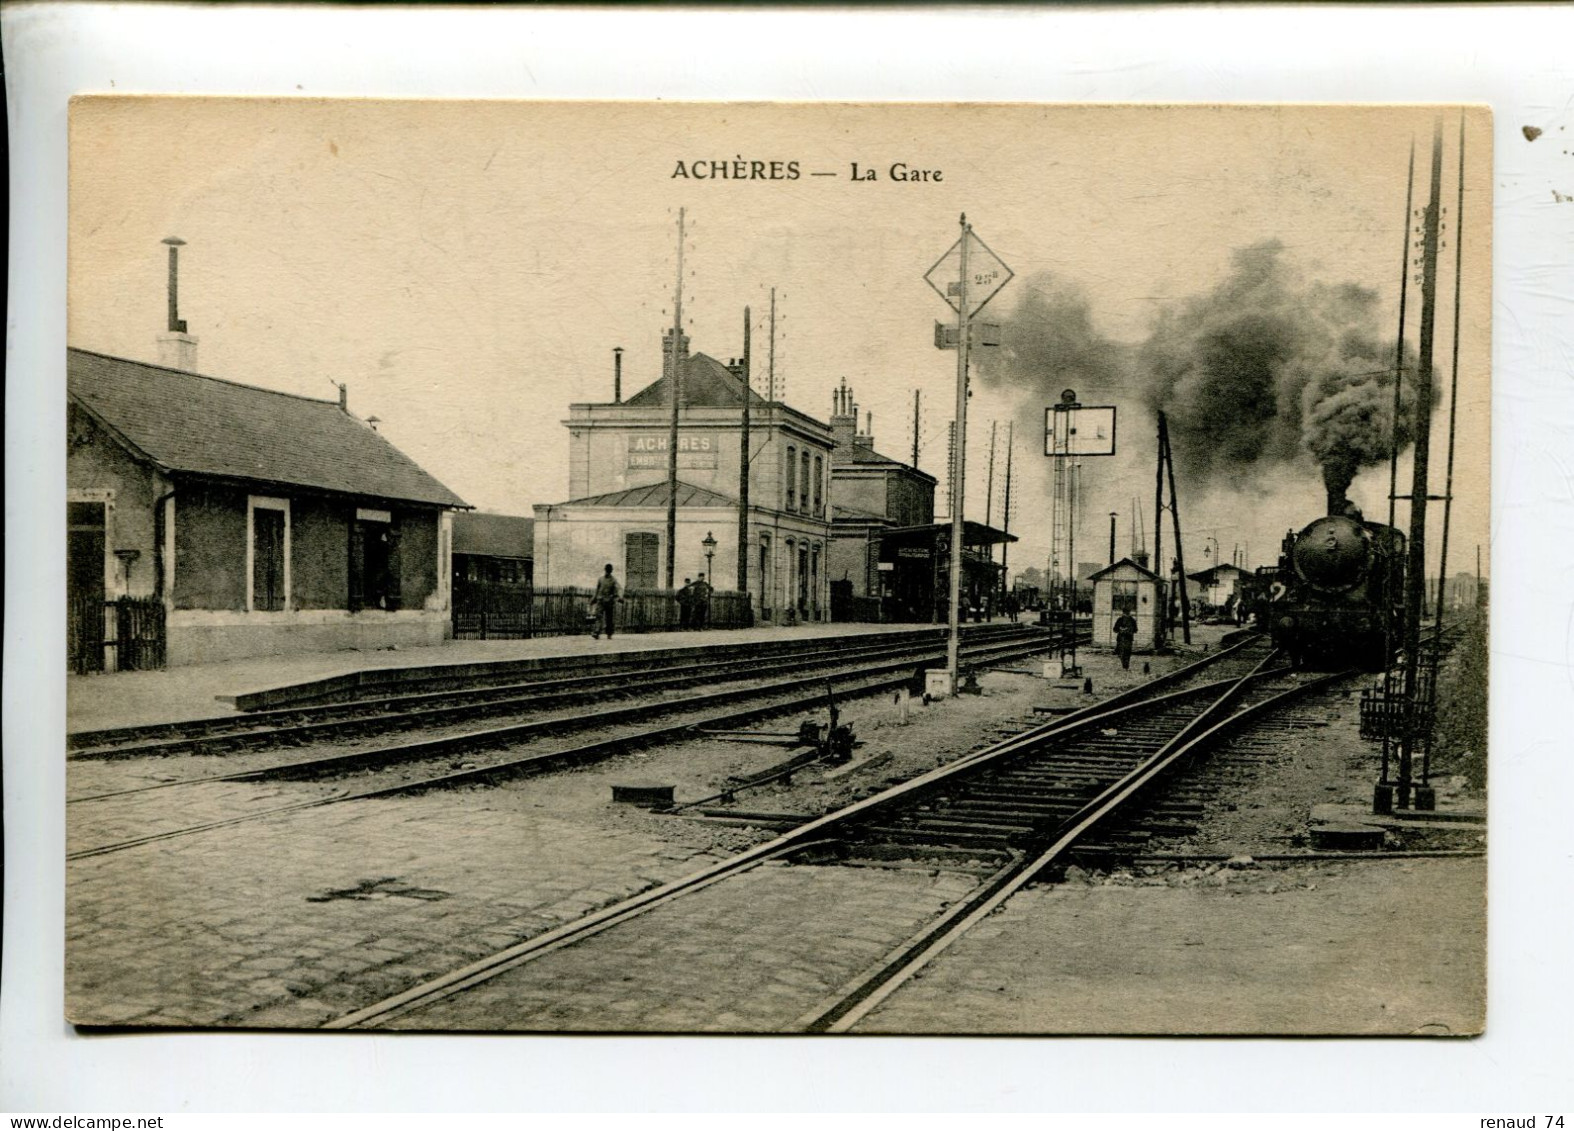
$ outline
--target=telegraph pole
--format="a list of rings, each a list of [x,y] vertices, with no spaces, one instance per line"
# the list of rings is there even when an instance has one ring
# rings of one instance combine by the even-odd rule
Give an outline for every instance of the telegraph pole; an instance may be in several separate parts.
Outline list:
[[[1003,529],[1006,534],[1010,534],[1012,463],[1014,422],[1008,421],[1003,517]],[[1002,542],[1001,585],[1003,592],[1010,592],[1010,582],[1007,571],[1009,540]]]
[[[752,388],[750,343],[751,321],[751,309],[747,305],[744,311],[742,372],[742,398],[737,567],[737,591],[748,595],[748,561],[749,547],[748,526],[751,450],[750,432]]]
[[[994,469],[996,449],[997,422],[991,421],[991,442],[987,476],[986,481],[986,502],[985,525],[992,525],[993,517],[992,505]]]
[[[1442,653],[1441,641],[1450,529],[1455,449],[1460,338],[1464,178],[1464,116],[1461,112],[1458,143],[1458,178],[1454,236],[1455,246],[1454,305],[1452,339],[1452,365],[1449,410],[1449,427],[1440,550],[1439,581],[1430,663],[1431,669],[1428,691],[1428,717],[1436,703],[1438,671]],[[1424,738],[1421,780],[1416,789],[1415,806],[1417,810],[1435,810],[1435,791],[1430,785],[1432,733],[1430,726]]]
[[[678,237],[673,336],[671,346],[671,368],[669,388],[671,407],[668,453],[668,501],[666,527],[666,589],[675,589],[675,564],[677,467],[681,374],[683,251],[685,228],[685,210],[680,208],[678,222]]]
[[[920,390],[914,389],[914,396],[912,467],[917,471],[919,463],[920,435]]]
[[[1422,306],[1416,392],[1416,413],[1410,510],[1411,516],[1408,552],[1403,643],[1405,724],[1400,747],[1396,803],[1401,810],[1410,807],[1413,778],[1413,752],[1422,722],[1420,715],[1419,658],[1422,613],[1426,589],[1425,564],[1431,403],[1432,399],[1436,285],[1439,233],[1442,153],[1442,125],[1440,117],[1434,123],[1429,199],[1423,218]]]

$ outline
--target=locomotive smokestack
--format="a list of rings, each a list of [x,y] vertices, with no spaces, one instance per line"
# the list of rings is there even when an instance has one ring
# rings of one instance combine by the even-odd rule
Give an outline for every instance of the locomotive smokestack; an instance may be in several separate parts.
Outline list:
[[[1347,493],[1358,469],[1358,459],[1346,449],[1325,454],[1322,468],[1327,500],[1327,515],[1340,515],[1348,513],[1350,504]]]

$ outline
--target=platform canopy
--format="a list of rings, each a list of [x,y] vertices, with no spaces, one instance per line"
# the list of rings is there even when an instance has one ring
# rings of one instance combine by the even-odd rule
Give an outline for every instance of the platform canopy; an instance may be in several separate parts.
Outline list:
[[[940,535],[949,536],[952,529],[952,522],[942,522],[895,528],[885,532],[883,538],[887,543],[912,545],[931,544]],[[1017,542],[1017,536],[985,524],[964,519],[964,547],[978,547]]]

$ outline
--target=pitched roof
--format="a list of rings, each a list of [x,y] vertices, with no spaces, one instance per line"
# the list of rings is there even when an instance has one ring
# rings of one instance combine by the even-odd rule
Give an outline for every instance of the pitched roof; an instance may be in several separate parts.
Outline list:
[[[668,483],[664,480],[657,483],[568,501],[557,505],[624,507],[647,507],[666,506],[669,498]],[[682,507],[736,507],[737,500],[707,489],[679,481],[677,485],[677,506]]]
[[[1188,575],[1188,579],[1210,585],[1215,583],[1216,579],[1228,571],[1237,574],[1245,574],[1247,571],[1231,563],[1222,563]]]
[[[1156,581],[1163,580],[1151,570],[1127,557],[1094,572],[1078,580],[1095,580],[1123,566],[1129,566],[1138,571],[1146,578]]]
[[[453,553],[512,558],[533,558],[534,518],[478,512],[460,512],[453,517]]]
[[[369,427],[341,409],[337,401],[318,400],[77,349],[68,349],[68,388],[70,396],[150,460],[169,471],[305,486],[322,490],[464,508],[465,502]]]
[[[696,353],[683,360],[680,388],[683,406],[732,408],[742,406],[745,388],[744,382],[729,371],[726,365],[703,353]],[[670,404],[669,380],[664,376],[625,400],[624,404],[640,406],[657,406]],[[756,392],[749,390],[750,405],[763,405],[768,402]]]

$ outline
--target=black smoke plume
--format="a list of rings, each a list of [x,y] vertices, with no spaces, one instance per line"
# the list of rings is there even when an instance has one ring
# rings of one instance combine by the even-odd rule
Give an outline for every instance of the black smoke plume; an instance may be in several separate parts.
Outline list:
[[[1108,391],[1130,379],[1130,348],[1103,335],[1095,326],[1090,303],[1080,288],[1046,272],[1026,280],[1015,307],[1003,319],[1000,347],[972,351],[977,378],[986,387],[1024,390],[1024,417],[1042,429],[1044,407],[1059,401],[1061,389],[1073,388],[1086,402],[1089,394],[1108,396]],[[986,321],[999,312],[990,311],[980,317]]]
[[[1282,243],[1270,241],[1236,251],[1229,275],[1211,290],[1161,313],[1147,341],[1138,349],[1137,364],[1149,406],[1167,413],[1177,468],[1191,480],[1214,483],[1236,481],[1273,465],[1299,463],[1309,454],[1321,467],[1331,509],[1339,509],[1358,470],[1386,460],[1390,444],[1395,372],[1392,339],[1381,331],[1377,292],[1353,283],[1332,285],[1303,280],[1284,263]],[[1398,438],[1401,449],[1410,441],[1414,404],[1413,358],[1406,356],[1407,377]]]

